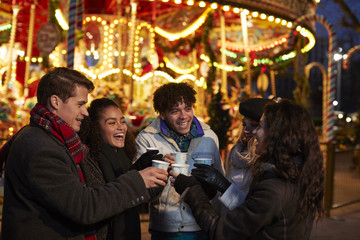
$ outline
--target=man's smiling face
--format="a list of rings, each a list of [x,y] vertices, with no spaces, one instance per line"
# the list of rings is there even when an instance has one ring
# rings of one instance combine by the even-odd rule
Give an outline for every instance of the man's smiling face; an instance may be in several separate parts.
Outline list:
[[[171,129],[179,134],[183,135],[187,134],[190,130],[190,127],[193,120],[194,115],[193,114],[193,110],[192,106],[187,105],[182,101],[175,105],[170,109],[165,112],[160,114],[161,119],[165,121],[169,128],[171,128]]]

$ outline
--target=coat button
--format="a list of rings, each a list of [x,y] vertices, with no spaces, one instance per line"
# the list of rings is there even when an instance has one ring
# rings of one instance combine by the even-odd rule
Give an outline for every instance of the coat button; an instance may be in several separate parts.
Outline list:
[[[144,196],[141,196],[140,199],[142,202],[144,200]]]
[[[133,206],[136,204],[134,200],[132,200],[131,203],[132,207]]]

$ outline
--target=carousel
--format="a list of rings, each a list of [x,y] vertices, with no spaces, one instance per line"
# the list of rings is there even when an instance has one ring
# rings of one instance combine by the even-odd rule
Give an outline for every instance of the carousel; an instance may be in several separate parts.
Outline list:
[[[223,93],[223,101],[232,117],[236,117],[238,103],[240,99],[252,96],[276,96],[276,69],[293,63],[296,57],[311,50],[315,44],[315,19],[306,16],[315,16],[316,6],[319,0],[256,0],[203,1],[183,0],[109,0],[104,1],[92,0],[2,0],[1,4],[0,31],[0,58],[1,100],[0,105],[1,139],[6,139],[28,121],[27,114],[36,101],[35,97],[37,83],[47,69],[62,66],[73,68],[81,72],[94,82],[96,87],[90,99],[100,97],[108,97],[117,101],[131,120],[132,126],[141,127],[154,117],[151,101],[153,91],[159,86],[168,82],[188,82],[198,91],[196,114],[205,120],[208,116],[206,107],[212,96],[219,91]],[[298,21],[306,17],[306,21]]]

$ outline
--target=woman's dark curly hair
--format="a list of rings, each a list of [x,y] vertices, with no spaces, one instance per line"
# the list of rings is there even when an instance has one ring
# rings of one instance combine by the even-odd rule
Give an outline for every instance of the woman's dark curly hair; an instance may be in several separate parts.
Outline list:
[[[97,156],[100,154],[103,140],[102,139],[100,126],[99,121],[102,112],[109,107],[115,107],[121,109],[115,102],[109,99],[105,98],[99,98],[101,99],[96,99],[92,101],[89,108],[88,107],[89,116],[84,119],[80,130],[79,135],[83,143],[89,147],[89,153],[92,158],[97,159]],[[134,160],[136,152],[135,138],[131,131],[128,129],[125,136],[125,141],[124,150],[129,158],[130,160]]]
[[[169,83],[163,85],[157,89],[154,93],[153,100],[153,104],[155,111],[159,113],[163,113],[171,109],[175,105],[183,101],[186,105],[193,106],[196,101],[195,94],[196,96],[196,91],[189,85],[185,83]]]
[[[279,173],[285,178],[298,185],[300,190],[300,197],[298,210],[303,218],[309,215],[318,219],[322,214],[322,200],[324,193],[324,178],[323,159],[315,127],[310,115],[303,107],[288,100],[283,99],[279,103],[273,102],[267,104],[264,109],[264,139],[262,149],[254,165],[255,169],[255,176],[260,174],[260,164],[272,158],[275,162],[275,166]],[[303,163],[302,167],[298,167],[295,163],[294,156],[301,156]]]

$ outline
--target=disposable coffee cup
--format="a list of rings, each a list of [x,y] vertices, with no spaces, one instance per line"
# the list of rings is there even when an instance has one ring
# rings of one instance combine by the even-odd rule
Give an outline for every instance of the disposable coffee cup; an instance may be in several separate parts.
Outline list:
[[[196,164],[200,164],[211,165],[212,163],[212,158],[195,158],[194,161]]]
[[[187,164],[171,164],[172,170],[176,173],[186,175],[188,175],[189,169],[189,165]]]
[[[152,160],[152,166],[153,166],[157,168],[163,169],[167,171],[170,163],[168,162],[163,161],[159,160]]]
[[[175,157],[175,162],[178,164],[186,164],[187,162],[187,153],[185,152],[174,152],[176,153],[171,153],[171,155]]]

